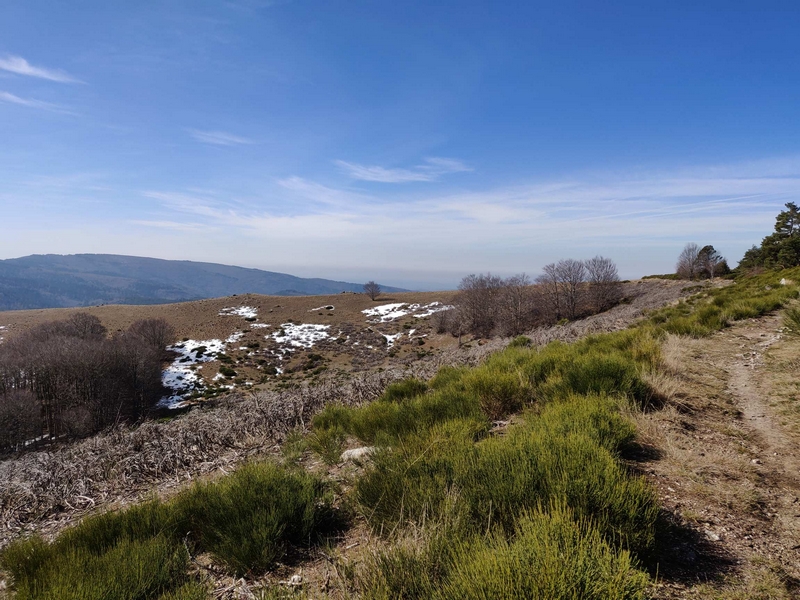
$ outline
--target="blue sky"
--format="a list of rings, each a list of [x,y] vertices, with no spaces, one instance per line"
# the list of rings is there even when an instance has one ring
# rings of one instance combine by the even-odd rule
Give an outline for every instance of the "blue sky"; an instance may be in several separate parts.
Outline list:
[[[354,281],[370,279],[419,289],[454,286],[468,272],[536,273],[549,261],[603,254],[616,260],[624,277],[669,271],[685,242],[712,243],[735,264],[745,249],[769,232],[783,203],[800,199],[800,7],[796,2],[459,2],[176,0],[130,2],[6,0],[0,5],[0,259],[36,253],[103,252],[218,262]]]

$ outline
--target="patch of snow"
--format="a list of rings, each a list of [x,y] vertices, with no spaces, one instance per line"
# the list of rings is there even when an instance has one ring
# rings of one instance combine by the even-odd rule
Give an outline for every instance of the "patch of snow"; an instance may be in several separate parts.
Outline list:
[[[408,332],[409,337],[413,335],[416,330],[417,329],[410,329]]]
[[[219,313],[219,315],[224,316],[239,316],[243,318],[257,318],[257,308],[249,306],[241,306],[239,307],[233,307],[223,308]]]
[[[379,321],[384,322],[393,320],[407,315],[409,310],[401,310],[408,305],[406,303],[393,303],[362,310],[361,312],[369,317],[375,317]]]
[[[170,396],[165,396],[157,403],[157,407],[173,409],[180,408],[185,405],[184,397],[193,391],[204,387],[203,381],[195,371],[203,368],[200,363],[210,362],[217,359],[217,355],[225,350],[226,344],[235,343],[244,336],[244,332],[236,332],[224,341],[219,339],[201,340],[186,340],[165,348],[178,354],[173,361],[162,373],[162,385],[173,392]],[[212,380],[217,381],[225,377],[218,373]],[[234,386],[224,386],[232,390]]]
[[[336,306],[332,305],[325,305],[320,307],[311,309],[308,311],[311,312],[323,310],[334,310]]]
[[[316,343],[329,337],[328,331],[331,325],[286,323],[281,326],[281,330],[274,333],[271,336],[278,344],[285,344],[297,348],[311,348]]]
[[[455,308],[450,305],[445,305],[440,302],[436,301],[426,305],[401,303],[387,304],[368,309],[362,310],[362,313],[373,318],[373,322],[388,322],[406,316],[410,315],[416,318],[420,318],[429,317],[435,313]]]
[[[415,312],[414,317],[417,318],[421,318],[428,317],[438,312],[454,309],[455,307],[451,305],[445,305],[440,302],[436,301],[427,305],[419,307],[420,308],[416,310],[422,310],[422,312]]]
[[[252,328],[266,328],[270,326],[269,324],[263,323],[254,323],[249,326]]]
[[[395,342],[399,337],[403,335],[403,332],[400,332],[393,335],[382,334],[383,336],[387,341],[387,348],[392,348]]]
[[[235,332],[224,341],[227,343],[234,343],[239,341],[244,336],[244,332]]]

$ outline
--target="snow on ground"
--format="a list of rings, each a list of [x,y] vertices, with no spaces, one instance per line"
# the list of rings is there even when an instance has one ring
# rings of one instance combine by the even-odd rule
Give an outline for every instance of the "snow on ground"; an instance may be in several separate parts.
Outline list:
[[[293,347],[300,348],[310,348],[316,343],[329,337],[329,333],[330,325],[314,324],[306,324],[284,323],[279,330],[270,336],[279,344],[287,344]]]
[[[0,326],[0,342],[2,342],[4,338],[2,334],[7,328],[9,326],[1,325]]]
[[[387,341],[387,348],[392,348],[397,339],[403,335],[403,332],[400,332],[393,335],[382,334],[383,336]]]
[[[254,323],[249,326],[252,328],[266,328],[270,326],[269,324],[263,323]]]
[[[171,395],[163,397],[156,405],[161,408],[180,408],[183,404],[183,396],[203,385],[199,376],[191,367],[200,363],[208,362],[216,359],[217,354],[224,351],[226,342],[216,339],[198,341],[194,340],[186,340],[166,348],[179,354],[172,363],[162,372],[162,386],[175,392]]]
[[[336,306],[332,305],[325,305],[320,307],[311,309],[308,311],[311,312],[323,310],[334,310]]]
[[[419,307],[419,309],[414,309],[418,311],[420,310],[423,312],[415,312],[414,317],[417,318],[423,318],[428,317],[438,312],[454,309],[455,307],[451,305],[445,305],[440,302],[436,301],[427,305]]]
[[[223,308],[219,313],[219,315],[224,316],[239,316],[243,318],[257,318],[257,308],[249,306],[241,306],[239,307],[233,307]]]
[[[361,312],[369,317],[373,317],[373,322],[388,322],[411,314],[414,318],[422,318],[430,316],[437,312],[453,309],[454,307],[450,305],[445,305],[440,302],[436,301],[426,305],[401,303],[387,304],[363,310]]]
[[[244,336],[244,332],[235,332],[224,341],[227,343],[233,343],[237,342]]]

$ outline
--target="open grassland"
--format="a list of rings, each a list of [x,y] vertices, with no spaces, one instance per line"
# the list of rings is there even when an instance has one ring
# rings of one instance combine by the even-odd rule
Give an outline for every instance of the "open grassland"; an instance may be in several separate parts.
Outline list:
[[[739,280],[726,288],[702,290],[696,297],[657,312],[633,329],[590,336],[577,342],[538,346],[523,337],[478,365],[446,368],[392,384],[373,402],[354,407],[351,402],[330,403],[314,417],[311,435],[289,440],[282,464],[255,462],[218,481],[198,484],[166,501],[158,501],[88,519],[49,542],[36,536],[10,544],[0,560],[20,598],[205,598],[222,572],[262,583],[260,597],[281,597],[284,592],[267,573],[278,564],[301,566],[315,552],[328,557],[336,569],[336,581],[315,581],[310,573],[299,595],[376,598],[645,598],[659,591],[652,585],[672,533],[665,522],[658,489],[634,468],[644,452],[631,416],[662,412],[677,398],[666,377],[681,365],[669,346],[676,337],[701,340],[741,319],[762,316],[797,297],[797,287],[777,284],[782,277],[798,278],[799,272]],[[325,461],[333,464],[344,447],[361,442],[372,448],[359,469],[330,469],[313,460],[315,475],[296,467],[303,444],[311,446]],[[348,554],[347,535],[364,527],[368,548]],[[103,573],[116,573],[113,591],[106,591]]]

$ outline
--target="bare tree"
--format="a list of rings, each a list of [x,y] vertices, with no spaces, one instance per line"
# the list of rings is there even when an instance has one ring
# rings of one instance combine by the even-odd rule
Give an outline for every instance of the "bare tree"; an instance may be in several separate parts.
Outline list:
[[[27,441],[39,437],[42,431],[41,422],[40,407],[35,395],[26,390],[9,390],[8,394],[0,394],[0,451],[7,449],[16,449]]]
[[[176,337],[175,328],[162,318],[156,319],[145,319],[136,321],[129,327],[128,332],[132,335],[139,337],[144,344],[160,352],[175,341]]]
[[[581,289],[586,280],[586,270],[582,261],[571,259],[565,259],[559,261],[556,265],[556,275],[561,288],[566,315],[569,319],[573,319],[577,316],[577,311],[580,301]]]
[[[505,279],[503,285],[500,296],[500,304],[497,317],[499,330],[502,334],[508,336],[514,336],[519,335],[531,328],[538,313],[535,301],[535,294],[529,277],[523,273]]]
[[[676,272],[680,278],[693,280],[699,275],[701,268],[699,259],[700,247],[695,243],[687,243],[678,258],[676,266]]]
[[[377,299],[381,293],[381,289],[380,285],[373,281],[369,281],[363,285],[364,293],[368,295],[372,301]]]
[[[535,279],[542,292],[543,298],[552,320],[557,321],[562,318],[563,303],[562,294],[562,288],[556,263],[550,263],[542,268],[543,273]]]
[[[454,300],[460,311],[463,322],[463,327],[474,334],[485,338],[492,334],[496,324],[496,318],[498,307],[498,299],[504,284],[502,278],[490,274],[478,275],[472,274],[463,278],[459,286],[459,293]]]
[[[589,292],[593,305],[593,309],[597,311],[607,310],[619,302],[622,289],[617,267],[613,260],[598,255],[591,259],[584,261],[587,273],[587,280],[589,284]]]

